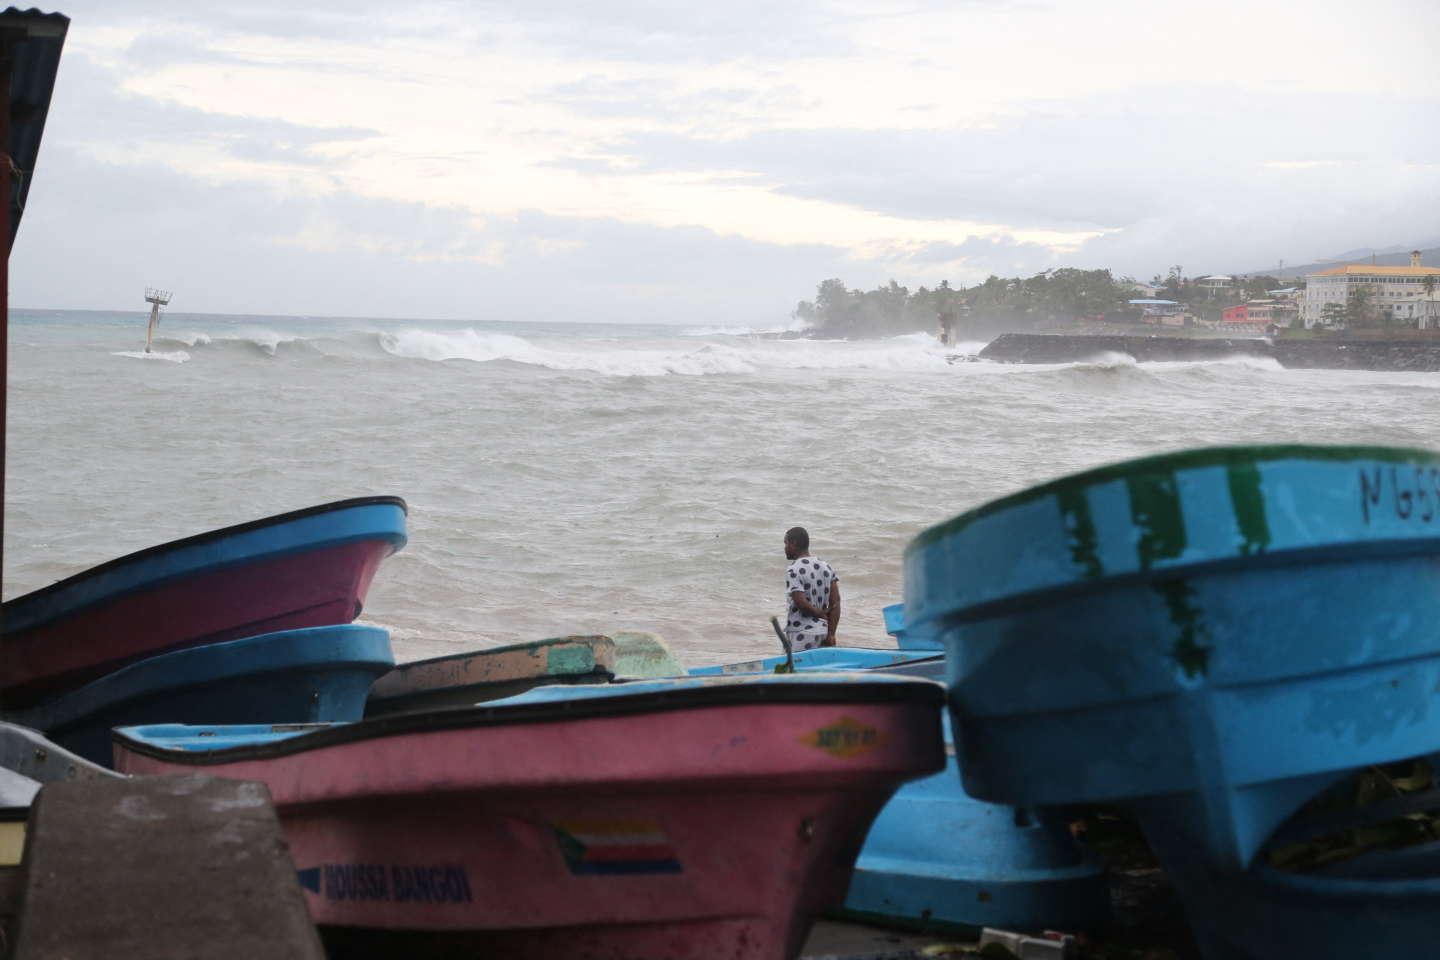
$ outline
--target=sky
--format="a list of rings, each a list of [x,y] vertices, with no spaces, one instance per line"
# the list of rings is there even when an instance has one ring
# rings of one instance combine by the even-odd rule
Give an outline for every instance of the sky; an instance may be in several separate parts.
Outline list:
[[[662,3],[642,0],[405,3],[253,0],[243,4],[144,0],[83,0],[57,8],[72,18],[41,153],[11,265],[12,307],[144,310],[143,287],[173,289],[172,311],[472,320],[781,323],[830,276],[854,286],[964,284],[1062,267],[1101,268],[1143,280],[1179,264],[1188,275],[1253,271],[1365,247],[1440,244],[1440,77],[1431,0],[1314,3],[947,0]]]

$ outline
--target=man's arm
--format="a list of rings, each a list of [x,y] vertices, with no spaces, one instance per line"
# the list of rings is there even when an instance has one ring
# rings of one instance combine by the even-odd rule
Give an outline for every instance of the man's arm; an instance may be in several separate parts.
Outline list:
[[[831,583],[830,592],[830,604],[827,616],[827,636],[822,646],[834,646],[836,642],[836,633],[841,613],[841,596],[838,579]]]
[[[829,614],[825,610],[812,605],[801,590],[791,591],[790,597],[798,610],[808,616],[822,620],[827,620]]]

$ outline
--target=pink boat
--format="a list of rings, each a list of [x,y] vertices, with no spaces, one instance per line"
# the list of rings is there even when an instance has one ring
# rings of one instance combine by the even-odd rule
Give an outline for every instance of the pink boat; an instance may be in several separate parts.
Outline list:
[[[126,555],[4,603],[0,653],[0,700],[10,709],[32,705],[139,659],[170,650],[285,630],[350,623],[358,614],[380,562],[405,544],[405,501],[395,497],[368,497],[335,502],[198,535]]]
[[[201,773],[264,781],[272,794],[314,918],[332,951],[409,956],[421,951],[470,951],[487,957],[706,960],[717,957],[777,960],[796,956],[816,914],[843,901],[853,864],[873,818],[903,781],[939,771],[944,762],[939,713],[944,696],[939,684],[907,678],[838,673],[824,675],[673,679],[601,686],[547,687],[484,705],[322,727],[209,727],[168,725],[115,730],[115,768],[129,774]]]

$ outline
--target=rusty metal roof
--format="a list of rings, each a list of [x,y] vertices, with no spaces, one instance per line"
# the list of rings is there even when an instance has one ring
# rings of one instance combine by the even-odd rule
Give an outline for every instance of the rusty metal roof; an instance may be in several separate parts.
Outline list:
[[[69,18],[59,13],[44,13],[37,9],[22,10],[12,7],[0,12],[0,73],[8,71],[9,101],[9,129],[6,147],[13,166],[12,192],[9,199],[10,241],[13,245],[35,168],[64,40],[70,23]]]

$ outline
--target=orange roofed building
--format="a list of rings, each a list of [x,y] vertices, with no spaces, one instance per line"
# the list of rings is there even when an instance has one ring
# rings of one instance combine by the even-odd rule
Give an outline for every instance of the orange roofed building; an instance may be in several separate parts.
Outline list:
[[[1300,317],[1306,328],[1324,324],[1327,305],[1334,304],[1345,307],[1357,289],[1369,288],[1374,306],[1381,315],[1398,324],[1426,329],[1440,324],[1440,267],[1422,266],[1420,251],[1412,251],[1409,266],[1382,266],[1374,264],[1348,264],[1307,275],[1305,291],[1301,302]]]

